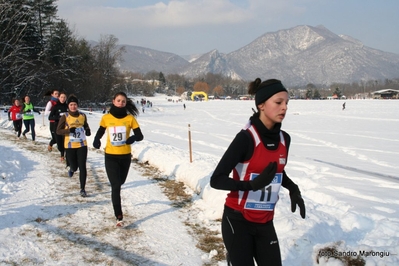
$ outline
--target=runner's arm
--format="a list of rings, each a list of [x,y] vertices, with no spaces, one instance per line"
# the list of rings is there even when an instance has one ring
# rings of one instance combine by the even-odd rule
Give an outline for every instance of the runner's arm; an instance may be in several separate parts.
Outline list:
[[[222,157],[217,166],[210,179],[210,184],[212,188],[223,190],[238,191],[238,190],[243,191],[252,190],[252,188],[249,181],[245,181],[235,180],[229,175],[239,162],[245,161],[247,155],[247,151],[252,144],[253,147],[253,142],[248,135],[247,135],[242,131],[236,135],[236,136]]]

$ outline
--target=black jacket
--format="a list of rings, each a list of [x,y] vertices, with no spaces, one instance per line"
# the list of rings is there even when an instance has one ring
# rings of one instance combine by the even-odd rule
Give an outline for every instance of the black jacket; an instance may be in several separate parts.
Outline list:
[[[53,120],[58,123],[58,122],[60,118],[63,114],[68,112],[68,106],[66,102],[64,103],[57,102],[57,103],[52,109],[50,113],[48,118],[49,120]]]

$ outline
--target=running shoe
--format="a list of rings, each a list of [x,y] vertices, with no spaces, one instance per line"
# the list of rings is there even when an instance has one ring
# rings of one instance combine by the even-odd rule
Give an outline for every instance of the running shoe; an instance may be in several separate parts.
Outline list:
[[[118,215],[116,223],[117,228],[118,227],[123,227],[124,225],[123,220],[123,216],[122,215]]]
[[[87,194],[85,190],[83,188],[80,192],[80,195],[83,197],[87,197]]]
[[[24,134],[23,133],[23,138],[26,139],[27,139],[26,135]]]
[[[68,176],[71,177],[73,176],[74,172],[70,170],[68,170]]]
[[[48,145],[48,151],[51,152],[52,150],[52,146]]]

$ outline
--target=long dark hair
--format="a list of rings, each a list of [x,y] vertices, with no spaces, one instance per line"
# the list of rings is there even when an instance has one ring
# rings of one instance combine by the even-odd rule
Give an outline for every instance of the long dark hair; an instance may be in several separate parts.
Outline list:
[[[139,110],[138,109],[131,99],[127,97],[127,95],[123,92],[119,92],[114,95],[113,100],[115,100],[118,95],[122,96],[126,98],[126,107],[125,107],[128,112],[134,116],[137,116],[139,114]]]
[[[43,95],[46,96],[50,96],[55,92],[53,91],[58,91],[59,93],[59,90],[57,89],[53,89],[48,91]]]
[[[27,97],[31,98],[30,97],[29,95],[26,95],[22,97],[21,100],[22,103],[25,103],[25,98]]]

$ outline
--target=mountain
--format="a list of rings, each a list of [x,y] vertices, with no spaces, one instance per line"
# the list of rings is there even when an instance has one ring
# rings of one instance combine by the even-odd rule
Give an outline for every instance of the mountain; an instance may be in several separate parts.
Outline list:
[[[126,45],[122,45],[125,47],[126,53],[123,54],[123,61],[119,62],[119,66],[122,71],[128,71],[140,73],[145,73],[153,70],[169,74],[174,73],[179,73],[183,69],[189,66],[190,64],[188,61],[179,56],[172,53],[162,52],[142,47],[136,46]]]
[[[121,62],[121,68],[127,70],[145,72],[153,70],[161,71],[165,74],[177,73],[189,77],[193,77],[210,72],[230,76],[235,79],[253,80],[257,77],[263,79],[274,78],[281,79],[287,86],[304,85],[309,83],[326,85],[336,82],[349,83],[364,80],[376,80],[399,77],[399,55],[382,51],[365,46],[360,41],[348,36],[338,35],[321,26],[315,27],[304,25],[292,28],[264,34],[242,48],[227,54],[220,53],[215,49],[189,62],[182,57],[172,54],[134,46],[126,46],[125,62],[129,62],[129,64]]]
[[[194,61],[191,62],[189,66],[180,71],[180,74],[185,75],[183,76],[193,77],[208,73],[208,72],[215,73],[219,73],[224,75],[229,76],[235,79],[246,79],[236,74],[233,66],[229,65],[228,59],[228,55],[220,53],[216,50],[213,50],[208,53],[204,54]],[[239,68],[239,65],[235,66]]]

